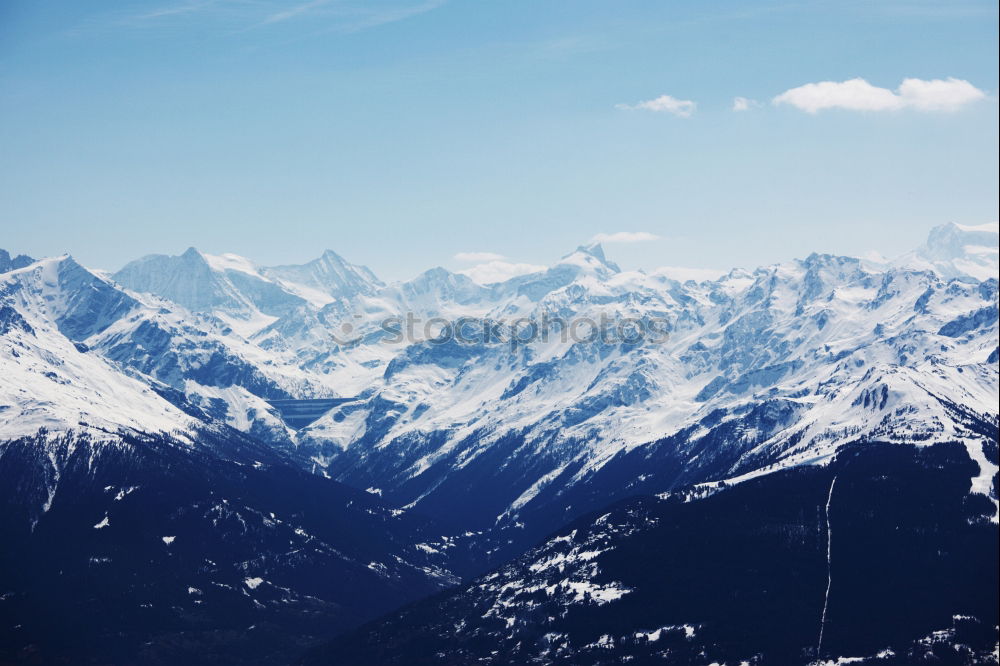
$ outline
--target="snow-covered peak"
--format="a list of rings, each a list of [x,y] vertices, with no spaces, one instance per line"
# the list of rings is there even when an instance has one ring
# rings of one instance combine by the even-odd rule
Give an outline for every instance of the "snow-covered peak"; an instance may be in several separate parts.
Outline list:
[[[193,252],[202,258],[213,270],[221,272],[230,271],[236,271],[259,277],[260,270],[251,260],[236,254],[230,253],[226,253],[219,255],[211,255],[198,252],[195,248],[191,248],[186,252]]]
[[[194,247],[190,247],[183,254],[176,256],[158,254],[148,255],[129,263],[113,275],[114,281],[134,291],[151,293],[175,302],[195,312],[204,312],[227,304],[228,299],[224,289],[216,282],[213,270],[206,258]]]
[[[495,286],[494,294],[501,299],[526,297],[530,302],[537,302],[550,293],[577,282],[586,282],[592,287],[619,274],[621,270],[615,263],[607,260],[600,244],[593,244],[581,246],[574,251],[562,257],[557,263],[545,270],[517,276]]]
[[[621,271],[618,265],[606,258],[602,245],[598,243],[579,246],[575,251],[563,257],[558,264],[578,266],[585,269],[606,272],[617,273]]]
[[[150,255],[129,263],[113,276],[115,281],[133,291],[150,293],[178,304],[196,313],[210,313],[232,317],[242,321],[266,323],[304,304],[305,299],[263,276],[252,262],[235,254],[207,255],[192,247],[179,256]]]
[[[454,273],[442,267],[438,266],[427,270],[423,272],[410,281],[403,283],[405,285],[410,285],[411,289],[422,290],[441,288],[452,288],[457,285],[466,286],[475,284],[471,279],[462,274]]]
[[[955,223],[948,223],[934,228],[930,231],[927,242],[920,252],[929,258],[940,259],[949,259],[971,253],[975,254],[982,253],[983,249],[991,250],[994,255],[997,251],[998,231],[998,224],[994,223],[979,225],[962,225]]]
[[[364,266],[352,264],[333,251],[328,249],[317,259],[301,265],[287,265],[263,268],[261,272],[263,276],[274,280],[290,291],[299,295],[313,303],[321,305],[329,302],[335,298],[349,298],[359,295],[370,295],[384,285],[371,270]]]
[[[23,254],[12,257],[5,249],[0,249],[0,273],[6,272],[27,266],[34,262],[32,258]]]
[[[0,440],[34,433],[43,427],[51,431],[74,429],[105,431],[127,428],[150,432],[188,430],[193,420],[162,398],[147,385],[129,376],[99,354],[95,354],[82,341],[103,331],[138,306],[134,299],[84,268],[67,255],[43,259],[0,276],[0,394]]]
[[[491,293],[489,289],[480,285],[464,274],[454,273],[440,267],[435,267],[420,274],[411,280],[389,286],[380,291],[380,298],[396,304],[400,312],[409,311],[429,316],[434,316],[451,312],[454,305],[469,305],[474,306],[484,304]]]
[[[0,286],[0,298],[6,292],[23,306],[45,317],[57,326],[59,331],[72,341],[82,341],[94,334],[102,331],[138,305],[137,301],[112,285],[108,280],[89,271],[67,254],[58,257],[46,258],[5,274]]]
[[[998,244],[1000,240],[997,223],[970,226],[951,223],[935,227],[930,231],[926,243],[915,251],[905,255],[895,262],[897,266],[922,270],[933,270],[946,279],[957,278],[972,278],[980,281],[998,277],[1000,266],[998,262]]]

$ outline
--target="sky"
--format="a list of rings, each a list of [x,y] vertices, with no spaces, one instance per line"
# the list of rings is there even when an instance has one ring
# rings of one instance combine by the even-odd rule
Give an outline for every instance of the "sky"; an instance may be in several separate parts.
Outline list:
[[[913,0],[800,2],[581,0],[115,0],[0,0],[0,247],[38,257],[68,252],[89,267],[113,270],[146,253],[178,254],[191,245],[210,253],[233,252],[265,265],[306,262],[328,248],[388,279],[406,279],[431,266],[512,274],[552,263],[581,244],[603,239],[606,253],[625,269],[754,267],[820,252],[896,256],[921,244],[931,227],[947,222],[982,224],[998,220],[998,12],[994,2]]]

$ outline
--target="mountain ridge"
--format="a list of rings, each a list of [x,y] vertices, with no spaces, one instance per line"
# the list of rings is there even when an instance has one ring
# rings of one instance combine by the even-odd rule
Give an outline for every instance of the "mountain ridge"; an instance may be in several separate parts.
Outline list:
[[[229,543],[218,548],[208,578],[195,559],[167,560],[173,586],[155,589],[180,615],[158,610],[156,621],[140,624],[127,659],[155,634],[151,655],[195,654],[219,641],[251,654],[260,645],[246,625],[285,627],[267,635],[281,643],[263,662],[280,660],[352,625],[342,610],[356,603],[319,571],[325,569],[375,587],[380,601],[350,616],[359,621],[462,580],[496,572],[572,522],[637,495],[728,499],[760,491],[753,501],[766,513],[771,490],[790,480],[822,478],[870,443],[873,456],[933,467],[954,494],[930,497],[977,509],[941,527],[972,538],[960,525],[966,519],[996,530],[997,490],[998,280],[960,271],[966,247],[980,247],[982,229],[945,228],[927,241],[944,245],[936,255],[925,247],[899,265],[815,252],[804,259],[748,270],[734,269],[713,280],[676,280],[661,272],[622,271],[597,246],[584,246],[544,270],[488,285],[438,267],[393,284],[327,251],[318,261],[267,269],[236,255],[206,255],[193,248],[178,257],[150,256],[113,275],[89,270],[65,254],[0,272],[0,472],[11,533],[21,538],[4,571],[20,571],[38,557],[30,587],[8,582],[16,597],[0,598],[0,611],[10,627],[24,604],[60,594],[48,582],[60,569],[80,573],[81,595],[96,594],[110,617],[128,617],[145,603],[127,583],[153,576],[142,564],[168,555],[177,520],[212,539],[212,520],[225,520]],[[674,645],[729,649],[717,640],[687,643],[687,624],[645,621],[626,628]],[[578,597],[614,609],[623,590],[587,581],[556,594],[558,605],[573,609]],[[288,525],[316,510],[344,528],[312,541]],[[315,402],[330,410],[311,421],[285,421],[277,401]],[[49,554],[33,534],[59,523],[83,550],[66,543]],[[32,635],[0,646],[7,654],[43,643],[47,619],[33,616]],[[184,617],[210,617],[192,652],[168,627],[189,632]],[[646,658],[651,639],[611,637],[624,648],[607,654]],[[568,659],[601,654],[600,636],[572,642]],[[940,625],[910,624],[895,651]],[[291,629],[317,597],[320,621]],[[294,499],[289,517],[275,511],[280,487]],[[788,553],[821,554],[819,535]],[[956,633],[939,645],[981,650]],[[345,535],[367,533],[379,546],[354,545]],[[245,552],[265,543],[269,554],[263,565]],[[188,480],[215,475],[193,495]],[[969,261],[981,268],[989,253],[973,251]],[[92,593],[87,581],[105,581],[107,593]],[[338,497],[323,510],[315,509],[322,497]],[[804,534],[812,523],[799,519],[794,529]],[[225,488],[230,507],[211,488]]]

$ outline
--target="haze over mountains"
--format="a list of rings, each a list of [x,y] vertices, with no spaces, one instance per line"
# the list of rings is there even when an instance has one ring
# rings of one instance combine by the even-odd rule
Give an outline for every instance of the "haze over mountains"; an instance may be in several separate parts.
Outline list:
[[[2,654],[69,648],[43,644],[54,620],[39,610],[55,603],[71,576],[83,600],[67,614],[98,659],[103,638],[120,631],[120,653],[163,661],[200,652],[208,660],[235,648],[269,664],[289,660],[324,637],[519,557],[495,584],[472,583],[455,604],[497,609],[485,631],[515,664],[558,657],[569,663],[604,663],[599,656],[653,658],[636,645],[574,622],[551,630],[546,647],[516,647],[525,614],[543,612],[526,596],[508,605],[505,590],[539,589],[555,615],[574,606],[610,609],[630,590],[667,583],[643,578],[619,586],[599,572],[614,567],[597,556],[643,539],[669,540],[624,508],[618,531],[606,532],[591,513],[632,497],[680,494],[698,505],[690,510],[645,502],[643,515],[713,516],[739,486],[765,531],[796,524],[796,547],[770,543],[778,558],[810,557],[825,550],[823,495],[853,450],[878,445],[842,473],[856,475],[852,509],[861,511],[874,479],[899,476],[894,496],[915,502],[913,478],[949,480],[932,500],[947,508],[928,549],[962,538],[948,563],[958,562],[995,533],[997,517],[998,330],[997,227],[946,225],[933,230],[924,246],[892,262],[817,254],[795,261],[695,282],[619,269],[598,246],[583,246],[547,269],[490,285],[435,267],[406,282],[388,284],[329,250],[303,266],[263,267],[237,255],[153,255],[136,260],[110,276],[90,271],[68,256],[34,260],[0,251],[0,464],[8,548],[0,620],[6,623]],[[435,336],[443,323],[463,320],[475,330],[517,322],[603,320],[667,326],[667,339],[465,339]],[[715,632],[721,617],[679,607],[658,625],[637,606],[634,628],[667,636],[700,613],[711,643],[697,645],[722,658],[802,654],[805,643],[771,644]],[[989,604],[950,596],[923,616],[890,628],[896,648],[930,634],[947,614],[983,615]],[[460,621],[453,608],[420,609],[400,630],[422,632]],[[774,517],[771,493],[783,483],[802,499],[796,516]],[[604,545],[547,540],[574,520]],[[587,564],[583,574],[533,580],[555,560]],[[491,658],[476,634],[448,659]],[[289,406],[323,405],[308,424],[289,419]],[[846,640],[802,659],[873,648]],[[376,631],[341,639],[344,654],[365,648]],[[400,340],[390,325],[416,319],[417,336]],[[977,559],[963,584],[975,589],[985,575]],[[757,547],[758,533],[726,546]],[[810,575],[826,576],[823,562],[810,560]],[[927,573],[914,561],[904,580]],[[886,553],[910,547],[905,540],[886,545]],[[384,663],[409,663],[401,651]]]

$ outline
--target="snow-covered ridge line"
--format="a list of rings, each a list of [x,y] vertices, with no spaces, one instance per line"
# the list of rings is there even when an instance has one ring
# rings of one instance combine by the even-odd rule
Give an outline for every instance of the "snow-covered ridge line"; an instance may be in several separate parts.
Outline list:
[[[994,230],[945,225],[908,259],[891,265],[821,254],[752,271],[734,270],[713,279],[681,282],[662,272],[621,271],[597,246],[581,247],[547,269],[486,286],[443,269],[430,269],[413,280],[388,285],[331,252],[303,266],[262,267],[235,255],[205,255],[192,248],[178,257],[155,255],[138,260],[106,279],[63,257],[43,260],[3,274],[0,283],[6,385],[1,383],[0,434],[75,427],[80,420],[103,426],[170,430],[205,423],[224,423],[309,460],[309,466],[361,488],[379,488],[396,506],[456,506],[450,479],[479,475],[499,479],[487,520],[511,522],[565,492],[619,474],[656,493],[684,484],[744,479],[783,467],[827,461],[844,443],[863,438],[914,443],[961,440],[982,469],[973,489],[989,494],[993,470],[979,423],[997,422],[997,255],[982,251]],[[421,318],[542,321],[550,317],[669,322],[669,338],[658,345],[564,339],[505,345],[388,341],[381,321],[410,314]],[[289,428],[269,400],[352,397],[307,427]],[[670,478],[655,476],[668,462],[682,470]],[[975,277],[992,260],[994,276]],[[975,271],[958,274],[969,261]]]

